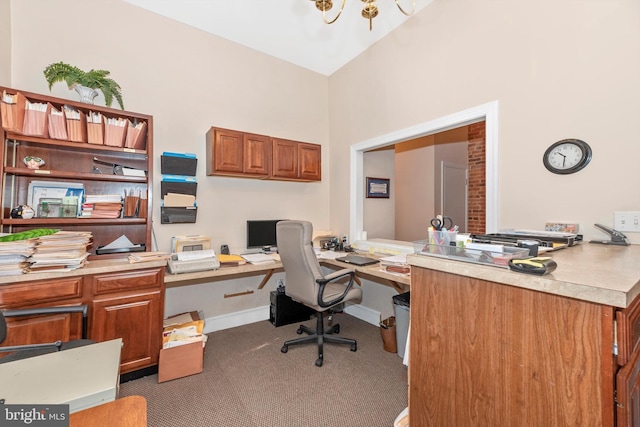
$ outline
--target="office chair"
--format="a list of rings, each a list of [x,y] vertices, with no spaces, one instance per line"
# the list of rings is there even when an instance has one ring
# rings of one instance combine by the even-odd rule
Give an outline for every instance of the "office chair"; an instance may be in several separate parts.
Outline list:
[[[74,306],[45,307],[25,309],[16,309],[0,310],[0,344],[4,342],[7,336],[8,328],[6,318],[12,318],[50,314],[82,313],[82,339],[79,339],[66,342],[59,340],[49,343],[16,345],[12,346],[0,346],[0,353],[11,352],[10,354],[4,356],[0,356],[0,363],[5,363],[26,358],[82,346],[95,343],[93,340],[86,339],[87,333],[87,304]]]
[[[355,273],[354,269],[344,269],[324,275],[316,257],[312,244],[312,223],[305,221],[279,221],[276,226],[278,250],[285,272],[285,294],[316,311],[316,327],[315,331],[303,325],[298,328],[297,333],[302,335],[303,331],[310,336],[286,341],[281,349],[281,353],[286,353],[289,346],[317,342],[318,348],[318,358],[315,363],[320,368],[323,363],[323,343],[350,344],[350,350],[356,352],[358,343],[352,339],[337,337],[332,335],[339,333],[339,324],[333,325],[329,330],[325,331],[324,326],[324,313],[329,311],[334,307],[348,301],[361,300],[362,294],[361,288],[353,287]],[[336,283],[336,281],[348,277],[348,283]]]

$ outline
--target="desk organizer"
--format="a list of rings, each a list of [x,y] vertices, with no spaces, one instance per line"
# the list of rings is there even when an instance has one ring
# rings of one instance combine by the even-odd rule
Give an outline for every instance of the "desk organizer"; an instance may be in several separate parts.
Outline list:
[[[501,251],[493,250],[470,249],[460,246],[451,245],[447,246],[434,244],[427,240],[421,240],[413,242],[415,254],[420,255],[431,256],[450,259],[460,261],[500,267],[505,268],[509,268],[508,261],[515,258],[524,258],[528,256],[529,252],[528,248],[523,248],[504,246]]]

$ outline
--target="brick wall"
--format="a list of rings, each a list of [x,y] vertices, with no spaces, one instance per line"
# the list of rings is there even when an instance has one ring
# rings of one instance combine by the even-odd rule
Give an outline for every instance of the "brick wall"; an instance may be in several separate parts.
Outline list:
[[[468,225],[467,232],[480,234],[485,233],[486,227],[486,176],[485,172],[486,162],[486,154],[485,121],[468,125],[468,164],[469,172],[468,195]]]

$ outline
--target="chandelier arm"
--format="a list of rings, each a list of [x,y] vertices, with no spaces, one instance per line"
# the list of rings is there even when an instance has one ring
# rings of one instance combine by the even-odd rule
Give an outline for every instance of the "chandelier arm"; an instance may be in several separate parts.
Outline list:
[[[332,20],[328,21],[327,22],[326,15],[326,11],[324,10],[322,11],[323,19],[324,23],[329,24],[331,24],[335,22],[340,16],[344,8],[346,1],[347,0],[342,0],[342,3],[340,9],[338,13]]]
[[[404,15],[409,16],[413,14],[415,10],[416,0],[412,0],[412,8],[410,12],[406,12],[402,7],[399,2],[399,0],[395,0],[395,2],[398,8]]]

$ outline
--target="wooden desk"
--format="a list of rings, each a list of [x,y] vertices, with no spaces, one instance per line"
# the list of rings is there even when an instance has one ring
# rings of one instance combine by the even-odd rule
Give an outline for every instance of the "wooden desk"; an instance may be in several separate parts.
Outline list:
[[[164,279],[167,288],[183,286],[217,280],[226,280],[236,277],[243,277],[255,275],[264,275],[257,289],[262,289],[271,277],[274,272],[279,272],[284,271],[282,263],[278,260],[273,263],[256,265],[248,263],[244,265],[233,267],[221,267],[217,269],[192,273],[166,274]],[[356,281],[360,284],[357,276],[372,278],[373,280],[380,281],[380,279],[391,284],[398,292],[404,292],[410,284],[410,276],[404,276],[391,273],[381,269],[379,264],[366,266],[358,266],[341,262],[334,259],[325,259],[321,258],[319,261],[321,265],[340,268],[353,268],[356,272]],[[375,257],[374,255],[366,254],[366,256]]]
[[[111,402],[70,414],[70,427],[147,427],[147,403],[145,398],[141,396],[128,396]]]

